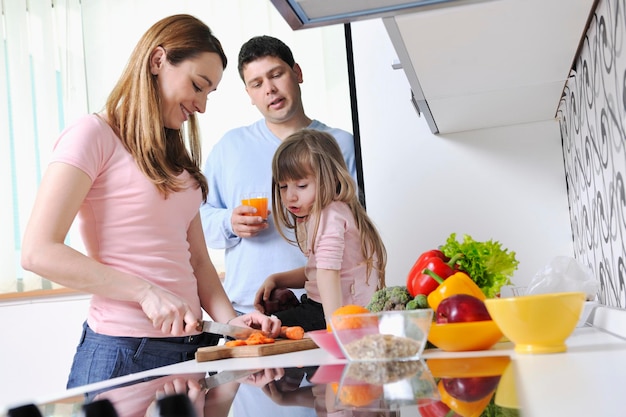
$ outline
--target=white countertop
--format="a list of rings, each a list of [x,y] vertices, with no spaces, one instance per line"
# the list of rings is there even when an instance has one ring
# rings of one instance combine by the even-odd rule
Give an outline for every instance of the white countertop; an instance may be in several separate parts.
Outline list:
[[[626,311],[598,306],[591,313],[585,324],[577,328],[567,341],[568,352],[553,354],[521,354],[514,352],[511,342],[498,343],[491,350],[471,352],[444,352],[437,350],[426,350],[423,355],[426,360],[433,358],[509,355],[512,359],[518,398],[521,405],[522,415],[526,417],[593,416],[614,417],[626,415],[623,396],[625,392],[623,382],[626,378]],[[70,390],[43,398],[37,398],[33,402],[38,404],[109,387],[146,377],[172,374],[197,373],[235,369],[282,368],[345,363],[343,359],[337,359],[321,349],[315,349],[297,352],[253,358],[240,358],[206,362],[189,361]]]

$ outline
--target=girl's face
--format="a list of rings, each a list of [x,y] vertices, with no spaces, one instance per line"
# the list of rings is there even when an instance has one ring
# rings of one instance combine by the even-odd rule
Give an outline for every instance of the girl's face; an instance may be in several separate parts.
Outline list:
[[[302,218],[310,215],[316,198],[317,185],[315,179],[311,174],[303,179],[285,181],[279,183],[280,195],[282,203],[287,209],[290,212],[296,216]]]
[[[204,52],[195,57],[184,61],[175,66],[169,63],[166,58],[166,51],[161,47],[157,47],[153,53],[151,60],[151,71],[157,78],[163,122],[166,127],[172,129],[181,129],[183,122],[188,120],[189,116],[195,112],[204,113],[208,94],[215,91],[222,77],[223,71],[221,57],[216,53]]]

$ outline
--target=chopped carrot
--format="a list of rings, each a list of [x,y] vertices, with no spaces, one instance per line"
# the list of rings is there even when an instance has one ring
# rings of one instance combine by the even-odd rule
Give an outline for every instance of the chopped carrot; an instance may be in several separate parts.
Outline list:
[[[261,344],[274,343],[275,339],[264,336],[262,333],[258,332],[252,334],[246,339],[246,343],[249,345],[256,345]]]
[[[225,342],[225,346],[231,347],[251,345],[269,344],[275,342],[275,339],[268,337],[266,337],[263,333],[259,332],[255,332],[248,336],[248,338],[244,340],[238,339],[240,340],[233,340]]]
[[[280,337],[281,337],[294,340],[298,340],[303,339],[304,335],[304,329],[300,326],[282,326],[281,328]]]
[[[232,340],[225,342],[225,346],[232,347],[238,346],[242,346],[247,344],[245,340]]]

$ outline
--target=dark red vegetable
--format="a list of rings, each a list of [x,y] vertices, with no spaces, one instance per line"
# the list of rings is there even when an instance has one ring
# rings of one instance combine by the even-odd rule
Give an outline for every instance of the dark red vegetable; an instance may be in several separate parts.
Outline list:
[[[436,311],[436,323],[453,323],[492,320],[483,301],[469,294],[456,294],[443,299],[439,304]]]
[[[300,303],[296,296],[290,289],[286,288],[277,288],[272,291],[269,299],[263,302],[264,306],[264,313],[269,315],[298,306]]]

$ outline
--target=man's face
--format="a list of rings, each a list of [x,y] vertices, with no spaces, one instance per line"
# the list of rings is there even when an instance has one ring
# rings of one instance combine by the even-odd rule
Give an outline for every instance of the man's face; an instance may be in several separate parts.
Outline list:
[[[267,56],[251,62],[245,65],[242,72],[246,90],[252,102],[263,115],[268,122],[276,124],[287,122],[295,116],[303,116],[303,109],[299,84],[302,83],[302,73],[298,63],[292,68],[286,63],[277,57]]]

